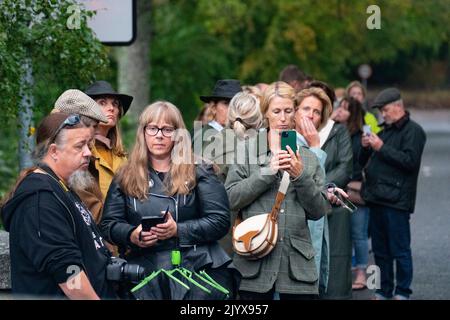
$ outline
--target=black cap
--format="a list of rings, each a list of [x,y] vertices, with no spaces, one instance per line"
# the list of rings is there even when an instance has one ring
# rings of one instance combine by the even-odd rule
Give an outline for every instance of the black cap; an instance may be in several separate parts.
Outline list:
[[[218,80],[215,86],[211,95],[207,96],[200,96],[200,99],[204,102],[216,101],[221,100],[231,100],[237,93],[242,91],[241,85],[239,80],[231,79],[227,79],[223,80]]]
[[[133,97],[125,94],[120,94],[116,92],[108,82],[102,80],[94,82],[83,92],[95,100],[99,96],[106,95],[110,95],[116,97],[120,102],[123,109],[123,113],[122,116],[127,112],[131,104]]]
[[[401,100],[401,96],[400,91],[396,88],[387,88],[380,92],[376,97],[372,105],[372,108],[381,108],[386,105],[393,102],[400,100]]]

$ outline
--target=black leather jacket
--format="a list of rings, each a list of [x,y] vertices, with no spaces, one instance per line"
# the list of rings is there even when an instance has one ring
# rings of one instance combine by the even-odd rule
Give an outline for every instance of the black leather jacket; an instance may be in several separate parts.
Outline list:
[[[152,268],[170,268],[170,251],[176,248],[181,250],[183,258],[184,266],[198,269],[206,265],[210,265],[214,268],[229,263],[232,259],[220,248],[217,241],[227,233],[230,225],[229,202],[224,186],[220,183],[211,166],[197,166],[196,171],[197,186],[187,195],[181,195],[167,196],[160,178],[154,171],[150,169],[150,191],[147,200],[142,202],[130,196],[125,195],[116,182],[112,181],[105,203],[100,227],[107,240],[119,246],[121,253],[128,249],[127,260],[142,263],[144,257],[146,262],[151,261]],[[160,241],[153,247],[143,249],[131,243],[129,239],[132,232],[140,223],[142,216],[160,216],[162,211],[166,211],[167,205],[175,221],[177,221],[178,237]]]

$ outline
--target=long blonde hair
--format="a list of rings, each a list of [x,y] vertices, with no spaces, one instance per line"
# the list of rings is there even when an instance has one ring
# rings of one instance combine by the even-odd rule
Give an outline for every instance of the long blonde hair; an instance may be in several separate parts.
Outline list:
[[[187,161],[180,162],[171,160],[170,168],[164,179],[164,184],[168,195],[172,196],[176,194],[188,194],[196,185],[195,167],[192,153],[190,149],[191,142],[179,109],[171,103],[166,101],[157,101],[146,107],[139,118],[139,124],[136,135],[136,141],[127,163],[119,169],[117,176],[117,180],[121,188],[126,194],[142,200],[147,199],[147,195],[151,187],[149,187],[149,168],[151,168],[150,155],[145,138],[145,127],[148,123],[155,122],[162,120],[169,124],[173,125],[176,130],[172,140],[174,140],[174,149],[178,150]]]

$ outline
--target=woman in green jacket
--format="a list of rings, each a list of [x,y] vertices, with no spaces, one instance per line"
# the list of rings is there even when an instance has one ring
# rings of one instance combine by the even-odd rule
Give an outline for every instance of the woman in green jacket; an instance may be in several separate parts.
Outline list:
[[[243,277],[239,288],[241,300],[272,300],[275,292],[279,293],[280,299],[299,299],[312,298],[318,296],[318,276],[315,264],[313,248],[306,219],[318,219],[329,212],[330,205],[324,192],[324,175],[315,155],[306,148],[302,146],[297,153],[280,150],[280,131],[294,129],[294,115],[296,107],[294,89],[283,82],[275,82],[266,89],[262,97],[261,110],[265,120],[267,130],[259,133],[257,140],[264,136],[266,149],[260,143],[250,143],[246,155],[247,159],[246,164],[235,164],[230,167],[225,184],[232,210],[240,210],[243,219],[256,215],[270,212],[275,201],[283,170],[290,174],[290,183],[278,217],[278,239],[273,251],[266,256],[257,260],[250,260],[235,254],[233,261]],[[259,160],[257,164],[249,161],[257,155]]]

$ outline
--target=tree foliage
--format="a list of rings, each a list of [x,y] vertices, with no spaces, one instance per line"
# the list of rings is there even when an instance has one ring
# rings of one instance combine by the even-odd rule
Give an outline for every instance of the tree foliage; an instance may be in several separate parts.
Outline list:
[[[34,109],[36,122],[53,107],[54,101],[65,90],[72,88],[84,88],[97,77],[102,77],[106,75],[109,62],[106,48],[98,41],[93,33],[86,24],[87,18],[93,14],[80,7],[79,16],[79,27],[69,29],[67,22],[74,13],[75,0],[0,0],[0,104],[1,108],[0,117],[1,126],[0,131],[0,196],[9,186],[17,175],[18,168],[17,153],[17,126],[15,122],[21,101],[21,94],[28,90],[34,97]],[[21,79],[24,72],[24,59],[31,59],[33,72],[34,84],[32,88],[21,88]]]
[[[23,61],[27,58],[31,59],[33,67],[34,87],[25,89],[32,90],[36,99],[35,109],[47,111],[51,108],[52,103],[60,93],[68,88],[82,88],[99,74],[104,73],[108,65],[108,57],[104,46],[96,39],[94,33],[87,27],[86,20],[94,13],[86,11],[81,6],[78,18],[80,22],[79,28],[69,29],[67,25],[68,19],[75,13],[71,9],[76,2],[72,0],[63,1],[49,0],[2,0],[0,4],[0,94],[2,109],[0,119],[6,120],[16,117],[21,93],[21,77],[23,73]]]
[[[330,0],[324,1],[302,0],[176,0],[168,1],[160,0],[155,3],[152,22],[153,32],[151,56],[152,73],[151,77],[152,99],[163,98],[171,100],[184,110],[185,120],[191,121],[197,110],[191,108],[202,105],[197,96],[211,91],[216,80],[229,77],[239,78],[243,83],[271,82],[277,79],[280,70],[287,64],[296,64],[313,77],[341,86],[356,77],[355,71],[360,63],[370,63],[374,68],[374,75],[396,73],[395,68],[384,69],[385,63],[404,64],[404,68],[397,71],[397,78],[406,79],[405,71],[413,68],[417,61],[440,59],[448,60],[448,48],[445,56],[440,55],[443,47],[447,49],[450,36],[450,2],[446,0],[423,1],[419,0],[357,0]],[[381,15],[381,29],[370,30],[365,23],[371,14],[366,11],[371,4],[379,5]],[[408,56],[408,62],[402,61]]]

